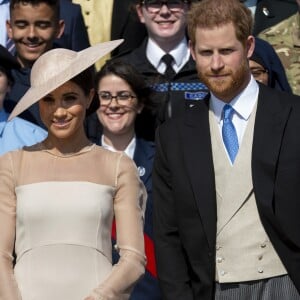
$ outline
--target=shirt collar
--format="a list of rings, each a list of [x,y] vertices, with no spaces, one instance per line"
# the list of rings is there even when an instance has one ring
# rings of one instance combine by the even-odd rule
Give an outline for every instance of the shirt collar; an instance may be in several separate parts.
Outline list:
[[[134,154],[136,146],[136,137],[134,136],[123,152],[132,159],[133,159]],[[119,152],[112,146],[107,144],[104,140],[104,136],[102,134],[101,139],[101,144],[104,148],[113,152]]]
[[[160,65],[162,56],[166,54],[150,37],[148,41],[146,49],[146,55],[151,64],[157,69],[158,69],[159,65]],[[187,39],[184,37],[178,45],[168,53],[173,56],[176,65],[179,67],[182,63],[184,59],[188,54],[189,57],[189,49],[187,43]]]
[[[231,101],[230,104],[234,109],[237,114],[244,120],[248,120],[255,105],[258,97],[258,92],[259,88],[257,83],[252,76],[246,88]],[[210,108],[213,112],[219,124],[222,118],[222,112],[224,107],[226,103],[219,99],[211,93],[210,104]]]

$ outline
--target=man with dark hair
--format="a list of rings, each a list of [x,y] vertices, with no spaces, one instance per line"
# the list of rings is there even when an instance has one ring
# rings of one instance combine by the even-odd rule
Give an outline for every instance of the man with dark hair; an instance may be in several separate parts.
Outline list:
[[[59,0],[29,0],[25,1],[19,0],[10,0],[10,20],[7,21],[7,28],[8,36],[14,41],[16,49],[16,57],[22,68],[12,70],[12,74],[15,82],[9,95],[10,101],[5,102],[6,109],[10,112],[18,101],[23,96],[30,86],[30,74],[33,63],[44,53],[54,47],[54,40],[62,35],[64,28],[64,21],[59,19],[60,8],[60,4]],[[44,127],[43,123],[41,122],[37,103],[27,110],[21,117]]]
[[[253,21],[250,10],[237,0],[203,0],[192,6],[188,19],[188,27],[191,53],[196,62],[199,78],[210,89],[210,95],[203,101],[192,101],[182,117],[165,122],[157,131],[156,150],[153,173],[154,235],[158,275],[164,299],[200,300],[292,300],[300,300],[300,220],[299,216],[300,206],[299,196],[300,178],[300,97],[276,90],[256,82],[251,74],[248,60],[254,51],[255,39],[251,34]]]

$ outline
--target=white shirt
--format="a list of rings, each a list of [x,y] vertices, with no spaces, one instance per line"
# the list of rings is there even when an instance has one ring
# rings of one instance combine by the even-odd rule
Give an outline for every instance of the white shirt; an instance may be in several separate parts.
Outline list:
[[[136,137],[134,136],[133,138],[127,146],[125,150],[123,152],[132,159],[133,159],[136,146]],[[102,134],[101,139],[101,144],[104,148],[113,152],[117,152],[117,150],[113,147],[112,146],[107,144],[104,140],[104,136]]]
[[[156,69],[159,73],[164,74],[164,73],[166,69],[166,65],[165,63],[161,61],[161,59],[166,53],[150,38],[149,37],[148,42],[146,48],[146,54],[147,58],[150,62]],[[173,56],[174,60],[172,66],[175,72],[178,73],[181,68],[186,64],[189,59],[190,55],[190,51],[187,43],[187,39],[184,37],[182,41],[173,49],[168,53]]]
[[[257,101],[258,97],[259,88],[257,83],[252,76],[246,88],[229,103],[234,109],[234,113],[232,119],[234,125],[238,136],[239,145],[241,145],[242,141],[248,121],[255,105]],[[215,96],[211,92],[210,105],[210,110],[212,110],[215,116],[220,131],[220,135],[222,136],[223,116],[222,117],[223,108],[226,103],[222,101]]]

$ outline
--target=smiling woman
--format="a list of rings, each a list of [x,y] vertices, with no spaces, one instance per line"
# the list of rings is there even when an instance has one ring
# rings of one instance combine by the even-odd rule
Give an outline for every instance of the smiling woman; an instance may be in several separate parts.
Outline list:
[[[10,120],[34,103],[39,101],[41,117],[48,130],[48,137],[42,142],[19,151],[11,152],[0,158],[0,299],[89,300],[128,299],[135,283],[143,275],[145,263],[143,231],[143,218],[146,202],[146,192],[133,162],[125,155],[108,151],[90,142],[85,134],[83,125],[86,112],[94,95],[91,66],[100,58],[118,46],[121,41],[114,41],[93,46],[77,53],[66,49],[56,49],[48,51],[37,60],[32,69],[31,87],[19,102],[10,116]],[[117,246],[120,256],[119,264],[112,266],[111,230],[114,217],[117,233]],[[16,253],[16,263],[13,267],[13,253]]]

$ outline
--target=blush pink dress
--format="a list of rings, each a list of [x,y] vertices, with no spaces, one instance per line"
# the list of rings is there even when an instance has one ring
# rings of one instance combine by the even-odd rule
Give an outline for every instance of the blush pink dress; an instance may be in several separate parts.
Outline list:
[[[97,300],[128,299],[134,285],[144,272],[145,261],[143,237],[143,211],[145,207],[146,196],[144,187],[140,180],[134,163],[124,154],[110,152],[96,145],[89,146],[75,154],[64,156],[55,156],[43,148],[43,143],[21,150],[7,153],[0,158],[0,300],[81,300],[92,294]],[[113,217],[115,217],[117,232],[117,243],[121,256],[118,264],[112,266],[111,231]],[[13,267],[13,254],[15,250],[16,262]]]

